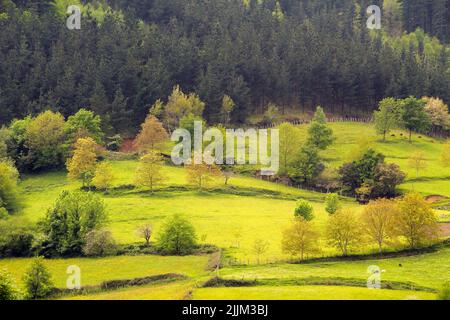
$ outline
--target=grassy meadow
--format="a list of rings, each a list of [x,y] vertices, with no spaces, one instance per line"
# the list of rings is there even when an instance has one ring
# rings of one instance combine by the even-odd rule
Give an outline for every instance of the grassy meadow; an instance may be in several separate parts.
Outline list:
[[[367,278],[367,266],[378,265],[384,270],[383,279],[438,290],[444,281],[450,278],[450,249],[443,249],[437,252],[419,256],[370,261],[344,261],[303,264],[299,265],[281,263],[290,257],[281,252],[281,241],[282,231],[292,219],[297,199],[307,199],[314,206],[315,224],[323,231],[328,218],[324,205],[325,194],[298,189],[245,176],[233,176],[226,187],[221,179],[207,192],[199,192],[191,188],[186,188],[186,171],[182,168],[168,166],[164,168],[166,180],[153,196],[145,189],[114,188],[108,193],[100,193],[106,204],[109,215],[108,228],[120,244],[132,244],[142,242],[136,231],[139,226],[147,223],[153,226],[156,238],[164,219],[177,213],[186,216],[194,225],[198,237],[206,244],[212,244],[223,249],[223,256],[246,266],[227,266],[220,271],[220,276],[229,279],[255,279],[267,281],[262,287],[237,288],[200,288],[199,284],[215,274],[205,270],[209,256],[168,257],[158,256],[123,256],[93,259],[63,259],[47,260],[46,264],[53,276],[55,284],[59,287],[65,287],[66,270],[69,265],[78,265],[82,271],[82,285],[97,285],[106,280],[127,279],[169,273],[184,274],[188,279],[73,297],[83,299],[185,299],[310,299],[434,299],[435,292],[399,290],[370,290],[363,287],[302,285],[297,281],[308,278],[343,279],[363,281]],[[443,169],[439,162],[444,142],[415,134],[413,145],[407,142],[406,134],[398,130],[383,143],[370,125],[354,123],[331,123],[337,140],[324,154],[329,168],[336,168],[345,162],[363,140],[370,141],[371,146],[386,155],[386,162],[396,162],[408,174],[407,181],[400,187],[404,191],[414,190],[426,196],[435,195],[450,197],[450,168]],[[20,184],[20,190],[23,197],[23,211],[15,219],[26,219],[35,222],[42,218],[61,192],[80,188],[81,184],[67,179],[65,172],[52,172],[43,174],[24,176]],[[115,187],[133,184],[137,160],[112,161],[116,179],[114,183]],[[5,267],[20,281],[31,259],[2,259],[0,267]],[[427,168],[417,173],[407,165],[409,156],[419,150],[424,152],[427,160]],[[258,257],[253,253],[253,245],[256,239],[268,240],[268,250]],[[354,199],[345,198],[341,200],[344,207],[359,212],[363,209]],[[318,257],[339,254],[335,249],[324,246]],[[357,252],[371,252],[376,249],[368,245],[360,247]],[[443,220],[448,217],[449,211],[439,211]],[[307,126],[299,126],[303,132]]]

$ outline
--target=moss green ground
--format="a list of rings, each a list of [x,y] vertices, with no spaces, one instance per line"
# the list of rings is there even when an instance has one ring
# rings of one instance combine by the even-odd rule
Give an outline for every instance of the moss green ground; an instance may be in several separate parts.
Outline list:
[[[232,189],[226,189],[221,181],[216,182],[216,191],[200,193],[192,190],[162,191],[152,196],[144,190],[117,191],[109,195],[101,194],[108,208],[110,219],[108,227],[120,243],[133,243],[141,241],[136,234],[137,226],[146,223],[153,225],[157,236],[159,228],[166,217],[176,213],[184,214],[192,221],[199,237],[206,235],[206,242],[224,248],[227,255],[246,263],[254,264],[257,258],[251,250],[255,239],[266,239],[269,243],[269,248],[261,257],[261,263],[277,261],[287,258],[280,250],[281,230],[290,223],[297,198],[309,199],[314,206],[317,226],[322,230],[328,218],[323,205],[324,195],[246,177],[233,177],[229,184]],[[399,131],[385,143],[380,142],[373,129],[366,124],[344,123],[331,124],[337,138],[336,143],[324,153],[329,167],[335,168],[344,162],[363,136],[372,141],[373,147],[386,155],[388,162],[397,162],[408,175],[408,181],[400,187],[404,190],[414,190],[426,195],[439,195],[450,197],[450,168],[442,168],[439,161],[443,148],[443,142],[415,135],[413,144],[409,144]],[[108,260],[84,259],[47,261],[58,285],[64,285],[65,271],[68,265],[77,264],[85,270],[85,284],[95,284],[107,279],[123,279],[170,272],[183,273],[194,279],[204,276],[205,257],[115,257]],[[318,276],[323,273],[325,277],[340,276],[365,279],[368,263],[344,262],[346,263],[306,265],[273,265],[226,269],[221,272],[228,277],[269,277],[273,278]],[[79,189],[79,183],[68,181],[63,171],[38,175],[26,176],[20,184],[24,208],[20,216],[35,222],[45,215],[46,211],[63,189]],[[427,276],[436,274],[436,278],[429,280],[428,285],[437,286],[445,277],[450,279],[448,262],[450,258],[445,250],[434,257],[433,263],[427,262],[421,263],[421,257],[416,257],[414,271],[408,271],[407,267],[396,270],[397,260],[383,260],[379,265],[386,269],[385,277],[399,278],[425,285]],[[132,184],[137,161],[118,161],[113,163],[116,178],[115,186]],[[182,168],[165,167],[167,179],[162,188],[186,185],[186,173]],[[427,159],[428,168],[419,172],[419,176],[407,165],[408,157],[417,150],[423,151]],[[19,278],[30,262],[26,259],[0,260],[0,267],[5,266]],[[143,288],[133,288],[136,297],[149,298],[154,297]],[[128,289],[112,293],[111,298],[134,297]],[[343,205],[360,212],[361,207],[350,199],[346,199]],[[324,249],[323,254],[328,255],[337,253],[332,249]],[[178,283],[164,291],[170,296],[171,288],[176,292]],[[202,289],[199,297],[210,289]],[[236,230],[241,236],[235,238]],[[211,297],[218,291],[212,290]],[[306,126],[301,126],[301,130],[306,130]],[[365,247],[365,252],[371,248]],[[448,212],[442,211],[443,216]]]

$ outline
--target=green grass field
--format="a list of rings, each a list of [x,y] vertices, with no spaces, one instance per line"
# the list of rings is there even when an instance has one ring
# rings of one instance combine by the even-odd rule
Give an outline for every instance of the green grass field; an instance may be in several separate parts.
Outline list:
[[[311,277],[328,278],[367,279],[367,266],[374,264],[384,269],[383,278],[387,280],[414,284],[436,289],[446,280],[450,278],[450,251],[446,249],[440,252],[421,256],[370,261],[320,263],[300,265],[284,264],[269,264],[289,258],[281,252],[281,232],[292,220],[296,199],[308,199],[314,207],[317,227],[323,230],[329,216],[323,208],[325,195],[243,176],[232,177],[227,188],[220,179],[209,192],[198,192],[192,189],[174,188],[187,185],[185,169],[167,166],[164,170],[167,180],[153,196],[146,189],[115,190],[109,194],[99,193],[105,201],[109,215],[109,228],[118,242],[122,244],[129,244],[142,241],[136,234],[137,227],[147,223],[153,226],[157,237],[161,225],[166,218],[176,213],[185,215],[194,225],[199,239],[206,237],[205,243],[213,244],[224,249],[224,255],[250,266],[243,267],[228,267],[220,271],[222,277],[236,279],[273,279],[275,286],[266,285],[262,288],[197,288],[199,281],[211,276],[205,269],[208,256],[178,257],[145,256],[137,257],[125,256],[96,259],[59,259],[45,261],[58,287],[64,287],[67,267],[76,264],[82,269],[82,285],[94,285],[106,280],[124,279],[169,273],[185,274],[189,279],[168,284],[164,283],[100,293],[71,298],[107,299],[151,299],[184,298],[193,290],[193,299],[218,298],[239,299],[243,298],[292,299],[331,299],[338,296],[347,299],[378,299],[433,298],[433,294],[421,292],[404,292],[388,290],[375,291],[348,287],[307,287],[289,286],[287,281]],[[414,135],[414,144],[409,144],[399,131],[385,143],[380,142],[373,129],[366,124],[348,123],[332,123],[332,127],[337,137],[335,144],[324,153],[328,167],[336,168],[348,159],[349,153],[356,148],[363,135],[372,142],[373,147],[387,156],[386,162],[397,162],[408,175],[408,180],[401,187],[403,191],[414,190],[426,195],[438,195],[450,198],[450,168],[442,168],[439,161],[444,142]],[[37,175],[25,176],[19,184],[23,198],[23,211],[17,216],[35,222],[41,218],[63,190],[75,190],[80,187],[80,183],[67,180],[65,172],[54,172]],[[113,165],[116,178],[114,186],[133,184],[137,161],[114,161]],[[0,259],[0,267],[7,267],[19,281],[30,263],[29,259]],[[429,166],[418,175],[407,164],[409,156],[418,149],[425,153]],[[253,242],[258,239],[263,239],[269,242],[268,250],[260,256],[260,265],[256,264],[257,258],[253,251]],[[351,199],[343,199],[343,206],[359,212],[363,208]],[[318,255],[336,255],[336,250],[324,246],[323,251]],[[370,252],[373,248],[367,245],[360,248],[359,252]],[[440,211],[442,221],[446,220],[448,211]],[[281,287],[277,288],[276,279],[285,281]],[[303,132],[307,126],[299,126]]]
[[[123,256],[100,258],[89,258],[59,259],[45,260],[45,264],[52,275],[52,279],[56,287],[63,288],[66,286],[66,281],[68,276],[66,272],[68,267],[72,265],[80,267],[81,273],[81,286],[98,285],[105,281],[114,280],[130,279],[170,273],[175,273],[187,276],[193,278],[204,276],[208,274],[205,270],[208,260],[208,256],[196,256],[176,257],[154,256],[149,255],[147,256]],[[0,261],[0,268],[6,268],[16,279],[20,284],[23,275],[31,264],[32,259],[4,259]]]
[[[342,287],[332,286],[269,286],[265,287],[233,288],[204,288],[195,290],[193,296],[193,300],[434,300],[436,295],[431,293],[401,290],[376,290],[365,288]]]

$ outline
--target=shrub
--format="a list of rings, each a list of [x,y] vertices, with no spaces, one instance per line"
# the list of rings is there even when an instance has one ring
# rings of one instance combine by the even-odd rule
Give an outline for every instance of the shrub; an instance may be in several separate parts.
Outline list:
[[[11,162],[3,160],[0,160],[0,216],[5,216],[5,209],[9,213],[14,212],[18,207],[18,197],[17,184],[19,175],[17,170]]]
[[[306,221],[310,221],[314,219],[313,208],[311,204],[305,200],[299,200],[297,203],[297,205],[295,211],[295,216],[304,218]]]
[[[30,233],[23,234],[12,234],[8,236],[5,242],[0,244],[0,257],[27,257],[31,256],[32,252],[32,247],[34,236]]]
[[[196,237],[195,230],[192,224],[186,219],[179,215],[175,215],[168,220],[167,220],[162,229],[162,232],[158,240],[157,245],[160,251],[164,254],[168,254],[183,255],[188,254],[192,252],[196,245]]]
[[[339,195],[335,193],[331,193],[326,195],[326,205],[325,210],[330,214],[334,214],[339,210],[340,210],[342,206],[341,205],[339,199]]]
[[[26,298],[29,299],[34,300],[47,298],[52,292],[54,288],[53,284],[51,280],[51,275],[48,271],[43,262],[43,258],[38,256],[33,262],[29,270],[25,274],[23,279],[25,284],[26,292]]]
[[[26,223],[19,220],[15,219],[13,223],[9,221],[5,221],[0,223],[0,258],[5,257],[28,257],[32,255],[33,247],[34,236],[34,232],[33,228],[29,227]]]
[[[117,253],[117,246],[115,241],[112,236],[111,232],[106,230],[91,230],[86,236],[86,243],[83,248],[83,251],[86,256],[98,256],[96,257],[104,256],[113,255]]]
[[[8,273],[6,269],[0,269],[0,301],[11,300],[15,300],[19,299],[20,294],[11,275]]]

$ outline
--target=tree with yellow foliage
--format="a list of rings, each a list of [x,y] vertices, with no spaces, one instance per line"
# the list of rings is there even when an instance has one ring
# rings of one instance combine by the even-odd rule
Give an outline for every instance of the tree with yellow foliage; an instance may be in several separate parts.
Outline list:
[[[134,144],[140,152],[153,151],[161,150],[165,143],[168,139],[168,135],[161,122],[153,115],[149,115],[141,126],[141,130],[134,142]]]
[[[25,145],[29,150],[29,159],[32,163],[32,167],[34,170],[58,167],[64,164],[64,151],[63,144],[65,140],[65,121],[63,116],[59,113],[55,113],[51,111],[45,111],[30,121],[29,125],[27,126],[25,135],[26,137]]]
[[[362,232],[361,228],[360,223],[356,216],[352,211],[345,210],[341,210],[334,214],[330,216],[327,226],[326,231],[327,239],[329,244],[334,247],[338,249],[342,252],[343,256],[348,256],[350,249],[356,246],[360,245],[362,238]]]
[[[78,139],[76,143],[72,158],[68,159],[66,166],[68,171],[68,175],[69,179],[78,179],[82,180],[83,187],[89,187],[94,174],[97,162],[97,157],[100,148],[92,138],[88,137]]]
[[[383,246],[394,238],[395,221],[395,217],[397,213],[397,207],[395,201],[384,199],[378,199],[370,202],[364,209],[362,213],[361,218],[363,224],[363,228],[370,240],[377,244],[380,254],[383,250]]]
[[[409,193],[400,200],[398,202],[398,212],[396,215],[396,230],[400,236],[405,238],[410,248],[416,248],[433,243],[439,236],[439,229],[438,220],[432,208],[419,193]]]
[[[201,101],[198,95],[194,93],[187,94],[183,93],[183,92],[179,86],[175,86],[171,95],[164,109],[164,120],[168,127],[172,129],[176,128],[178,126],[181,119],[188,116],[201,117],[203,113],[205,107],[205,103]]]
[[[192,163],[186,166],[187,170],[187,174],[188,182],[193,185],[197,187],[200,192],[205,186],[209,186],[215,179],[221,176],[221,172],[218,166],[214,164],[210,165],[204,163],[200,164],[196,164]]]
[[[136,171],[135,181],[137,185],[151,188],[150,191],[153,195],[154,187],[164,180],[165,176],[162,172],[163,164],[163,158],[158,152],[154,151],[150,151],[149,153],[140,158],[140,162]]]
[[[231,114],[235,107],[235,104],[231,97],[227,96],[229,95],[224,95],[223,99],[222,100],[221,112],[222,116],[222,120],[224,124],[229,124],[229,123],[231,120]]]
[[[319,233],[315,230],[312,222],[306,220],[302,217],[297,217],[299,218],[295,218],[291,226],[284,230],[283,234],[282,243],[282,248],[283,252],[288,253],[294,256],[300,256],[300,260],[303,261],[305,254],[318,252],[319,249],[318,246]]]
[[[112,167],[110,163],[105,161],[100,163],[96,166],[96,167],[94,176],[92,180],[92,183],[95,188],[102,190],[106,190],[111,187],[112,183],[114,179],[114,173]]]

